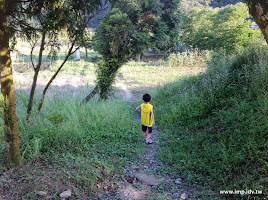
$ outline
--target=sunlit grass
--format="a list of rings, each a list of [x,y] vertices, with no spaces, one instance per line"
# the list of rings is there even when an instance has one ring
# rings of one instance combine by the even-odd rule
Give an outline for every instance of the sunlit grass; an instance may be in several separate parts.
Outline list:
[[[186,76],[193,75],[197,74],[206,70],[206,67],[170,67],[167,62],[160,61],[157,63],[142,63],[130,62],[122,67],[119,71],[119,73],[122,77],[122,78],[128,82],[128,81],[133,84],[132,88],[133,87],[153,87],[166,84],[167,83],[172,82]],[[131,84],[130,85],[131,88]]]

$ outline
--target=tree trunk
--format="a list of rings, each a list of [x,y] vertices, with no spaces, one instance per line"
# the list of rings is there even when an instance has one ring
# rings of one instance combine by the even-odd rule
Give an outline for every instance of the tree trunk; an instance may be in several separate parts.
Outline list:
[[[0,7],[0,55],[1,77],[1,91],[4,98],[4,105],[5,103],[4,112],[4,117],[5,131],[4,129],[5,137],[5,160],[8,167],[19,166],[21,162],[19,143],[18,129],[16,111],[15,97],[14,93],[13,82],[12,66],[11,61],[9,43],[9,34],[7,28],[7,17],[5,14],[5,8],[2,4]]]
[[[95,86],[95,87],[91,92],[85,99],[85,102],[87,102],[95,96],[98,91],[98,85]]]
[[[74,46],[76,42],[76,40],[74,40],[74,43],[73,41],[72,45],[69,50],[67,55],[66,56],[64,60],[58,69],[51,78],[45,87],[43,91],[43,94],[41,100],[40,99],[37,111],[35,118],[36,120],[40,112],[44,101],[45,95],[49,87],[60,71],[68,59],[74,52],[72,52]]]
[[[45,41],[45,37],[46,33],[44,31],[42,34],[42,39],[39,51],[39,58],[38,63],[36,67],[35,69],[34,67],[34,74],[33,81],[30,94],[27,110],[27,114],[26,118],[28,122],[29,121],[31,116],[32,107],[35,91],[36,88],[38,75],[41,67],[42,61],[42,56],[44,49]]]
[[[246,4],[247,4],[249,8],[249,12],[253,17],[255,20],[257,24],[261,30],[265,38],[267,43],[268,43],[268,1],[266,0],[246,0]]]

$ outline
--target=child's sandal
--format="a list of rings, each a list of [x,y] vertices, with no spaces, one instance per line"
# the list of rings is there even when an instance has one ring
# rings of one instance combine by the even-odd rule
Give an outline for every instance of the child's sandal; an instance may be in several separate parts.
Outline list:
[[[153,142],[151,141],[146,142],[148,143],[144,142],[147,144],[153,144]]]

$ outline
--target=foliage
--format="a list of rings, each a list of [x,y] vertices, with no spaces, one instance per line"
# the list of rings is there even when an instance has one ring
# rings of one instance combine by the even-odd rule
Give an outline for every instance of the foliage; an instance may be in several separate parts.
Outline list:
[[[136,1],[125,1],[121,4],[119,4],[117,9],[111,10],[103,20],[96,30],[96,33],[93,39],[94,41],[93,48],[103,56],[103,61],[98,64],[97,75],[97,83],[102,99],[107,99],[113,80],[118,69],[125,63],[131,59],[135,59],[137,55],[142,54],[146,48],[150,47],[157,51],[164,50],[164,51],[176,45],[177,22],[178,18],[176,12],[176,8],[179,1],[177,0],[170,1],[160,0],[153,2],[147,6],[144,5],[144,0],[140,0]]]
[[[93,48],[105,58],[103,59],[109,59],[114,58],[123,63],[136,56],[139,51],[140,53],[140,44],[147,43],[145,39],[140,37],[140,34],[135,30],[134,26],[126,13],[122,13],[119,9],[112,9],[105,17],[101,22],[101,23],[96,30],[93,40],[94,40]]]
[[[28,2],[18,1],[17,4],[16,11],[10,13],[12,17],[10,18],[9,23],[9,27],[10,33],[14,36],[13,38],[15,41],[18,36],[23,37],[28,40],[31,44],[37,43],[40,38],[42,33],[46,33],[47,41],[46,45],[48,46],[57,48],[60,45],[57,42],[58,36],[61,32],[59,31],[64,30],[68,35],[70,41],[74,40],[75,36],[79,35],[80,42],[83,38],[85,29],[84,23],[91,19],[99,9],[103,6],[101,0],[95,1],[87,0],[79,1],[68,1],[56,0],[48,1],[36,0]],[[56,50],[57,49],[51,48],[51,56]]]
[[[155,112],[158,113],[158,123],[160,128],[164,130],[162,141],[162,149],[159,155],[161,160],[172,166],[171,171],[181,174],[183,178],[192,183],[197,182],[217,186],[217,190],[239,188],[264,189],[259,180],[264,177],[267,169],[267,164],[265,160],[267,156],[267,149],[265,150],[267,138],[268,126],[267,93],[268,83],[267,79],[268,71],[268,54],[267,47],[250,50],[240,53],[235,56],[228,56],[223,52],[215,53],[206,73],[167,85],[163,88],[159,89],[158,93],[154,98]]]
[[[180,10],[183,12],[188,12],[194,8],[200,8],[200,9],[204,8],[208,8],[209,6],[214,8],[219,7],[223,7],[229,5],[236,4],[240,2],[243,2],[243,0],[220,0],[222,1],[216,0],[182,0],[180,6]]]
[[[182,0],[180,4],[180,8],[181,12],[188,12],[192,10],[194,8],[204,8],[208,7],[210,2],[211,2],[211,0],[207,1],[209,0],[197,0],[199,1],[191,0]]]
[[[121,66],[131,58],[135,58],[138,53],[140,53],[142,46],[146,42],[134,28],[133,24],[129,19],[127,15],[122,13],[119,9],[112,9],[107,15],[101,22],[97,29],[93,39],[94,41],[93,47],[97,52],[103,56],[103,60],[98,63],[97,74],[97,82],[100,92],[100,97],[103,99],[107,99],[110,89],[110,87],[113,81],[117,71]]]
[[[112,59],[107,62],[103,61],[103,60],[98,62],[97,73],[97,80],[98,86],[100,93],[100,98],[103,99],[107,99],[111,90],[111,86],[113,82],[116,75],[117,70],[119,69],[121,65],[119,65],[117,60],[116,59]]]
[[[14,32],[17,35],[24,36],[31,45],[31,60],[34,71],[34,77],[29,99],[26,118],[30,121],[32,108],[38,76],[43,58],[43,53],[46,48],[50,48],[48,56],[55,59],[59,50],[62,45],[58,42],[58,38],[63,35],[67,36],[68,40],[71,44],[67,54],[64,60],[58,69],[49,81],[43,91],[43,95],[40,101],[36,115],[37,117],[42,107],[46,92],[50,85],[64,65],[67,60],[75,51],[73,46],[84,46],[88,47],[90,45],[86,41],[90,40],[91,36],[90,32],[88,32],[86,28],[88,21],[94,17],[99,12],[103,6],[103,1],[81,0],[83,1],[55,1],[49,2],[39,1],[36,14],[27,3],[21,3],[29,15],[24,15],[17,11],[17,15],[14,19],[19,19],[21,23],[15,24],[15,28],[23,30]],[[39,47],[38,56],[36,60],[38,64],[34,65],[35,60],[33,54],[34,49]],[[14,24],[11,19],[10,28]],[[64,33],[59,35],[63,29]]]
[[[179,14],[177,9],[179,4],[180,0],[155,0],[149,3],[146,7],[143,0],[135,0],[129,1],[125,0],[122,4],[118,5],[119,9],[124,13],[127,13],[130,19],[135,26],[136,30],[145,34],[149,43],[149,47],[156,51],[166,51],[171,48],[174,48],[177,44],[177,39],[179,18]]]
[[[251,20],[247,20],[250,16],[248,13],[246,4],[241,3],[237,4],[215,9],[209,8],[201,10],[196,9],[191,11],[187,16],[185,20],[185,25],[182,29],[182,34],[181,38],[184,43],[193,47],[203,49],[211,49],[218,50],[222,48],[228,52],[232,52],[240,48],[246,47],[257,41],[264,41],[260,30],[253,30],[250,28]]]

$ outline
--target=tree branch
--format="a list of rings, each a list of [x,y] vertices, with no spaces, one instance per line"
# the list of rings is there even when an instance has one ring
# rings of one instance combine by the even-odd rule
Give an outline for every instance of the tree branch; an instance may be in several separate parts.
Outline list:
[[[37,112],[35,117],[35,121],[36,120],[39,114],[42,107],[44,101],[45,95],[49,87],[60,71],[68,59],[74,52],[74,50],[72,53],[72,50],[76,42],[76,39],[75,39],[72,44],[72,45],[69,50],[67,55],[66,56],[64,60],[61,64],[60,66],[51,78],[47,84],[43,91],[42,97],[39,102]]]
[[[42,62],[42,58],[45,42],[46,32],[43,32],[42,35],[42,40],[40,46],[39,54],[39,58],[38,63],[35,69],[33,80],[32,86],[31,88],[29,100],[27,108],[26,120],[29,121],[31,116],[32,106],[35,92],[37,80],[39,71],[40,71],[41,66]]]
[[[33,59],[33,51],[35,47],[36,43],[36,41],[32,46],[30,55],[32,66],[35,72],[36,71],[35,64],[34,66]]]
[[[98,85],[95,86],[95,87],[87,97],[86,95],[86,97],[83,101],[82,103],[86,103],[87,102],[95,96],[99,90]]]

